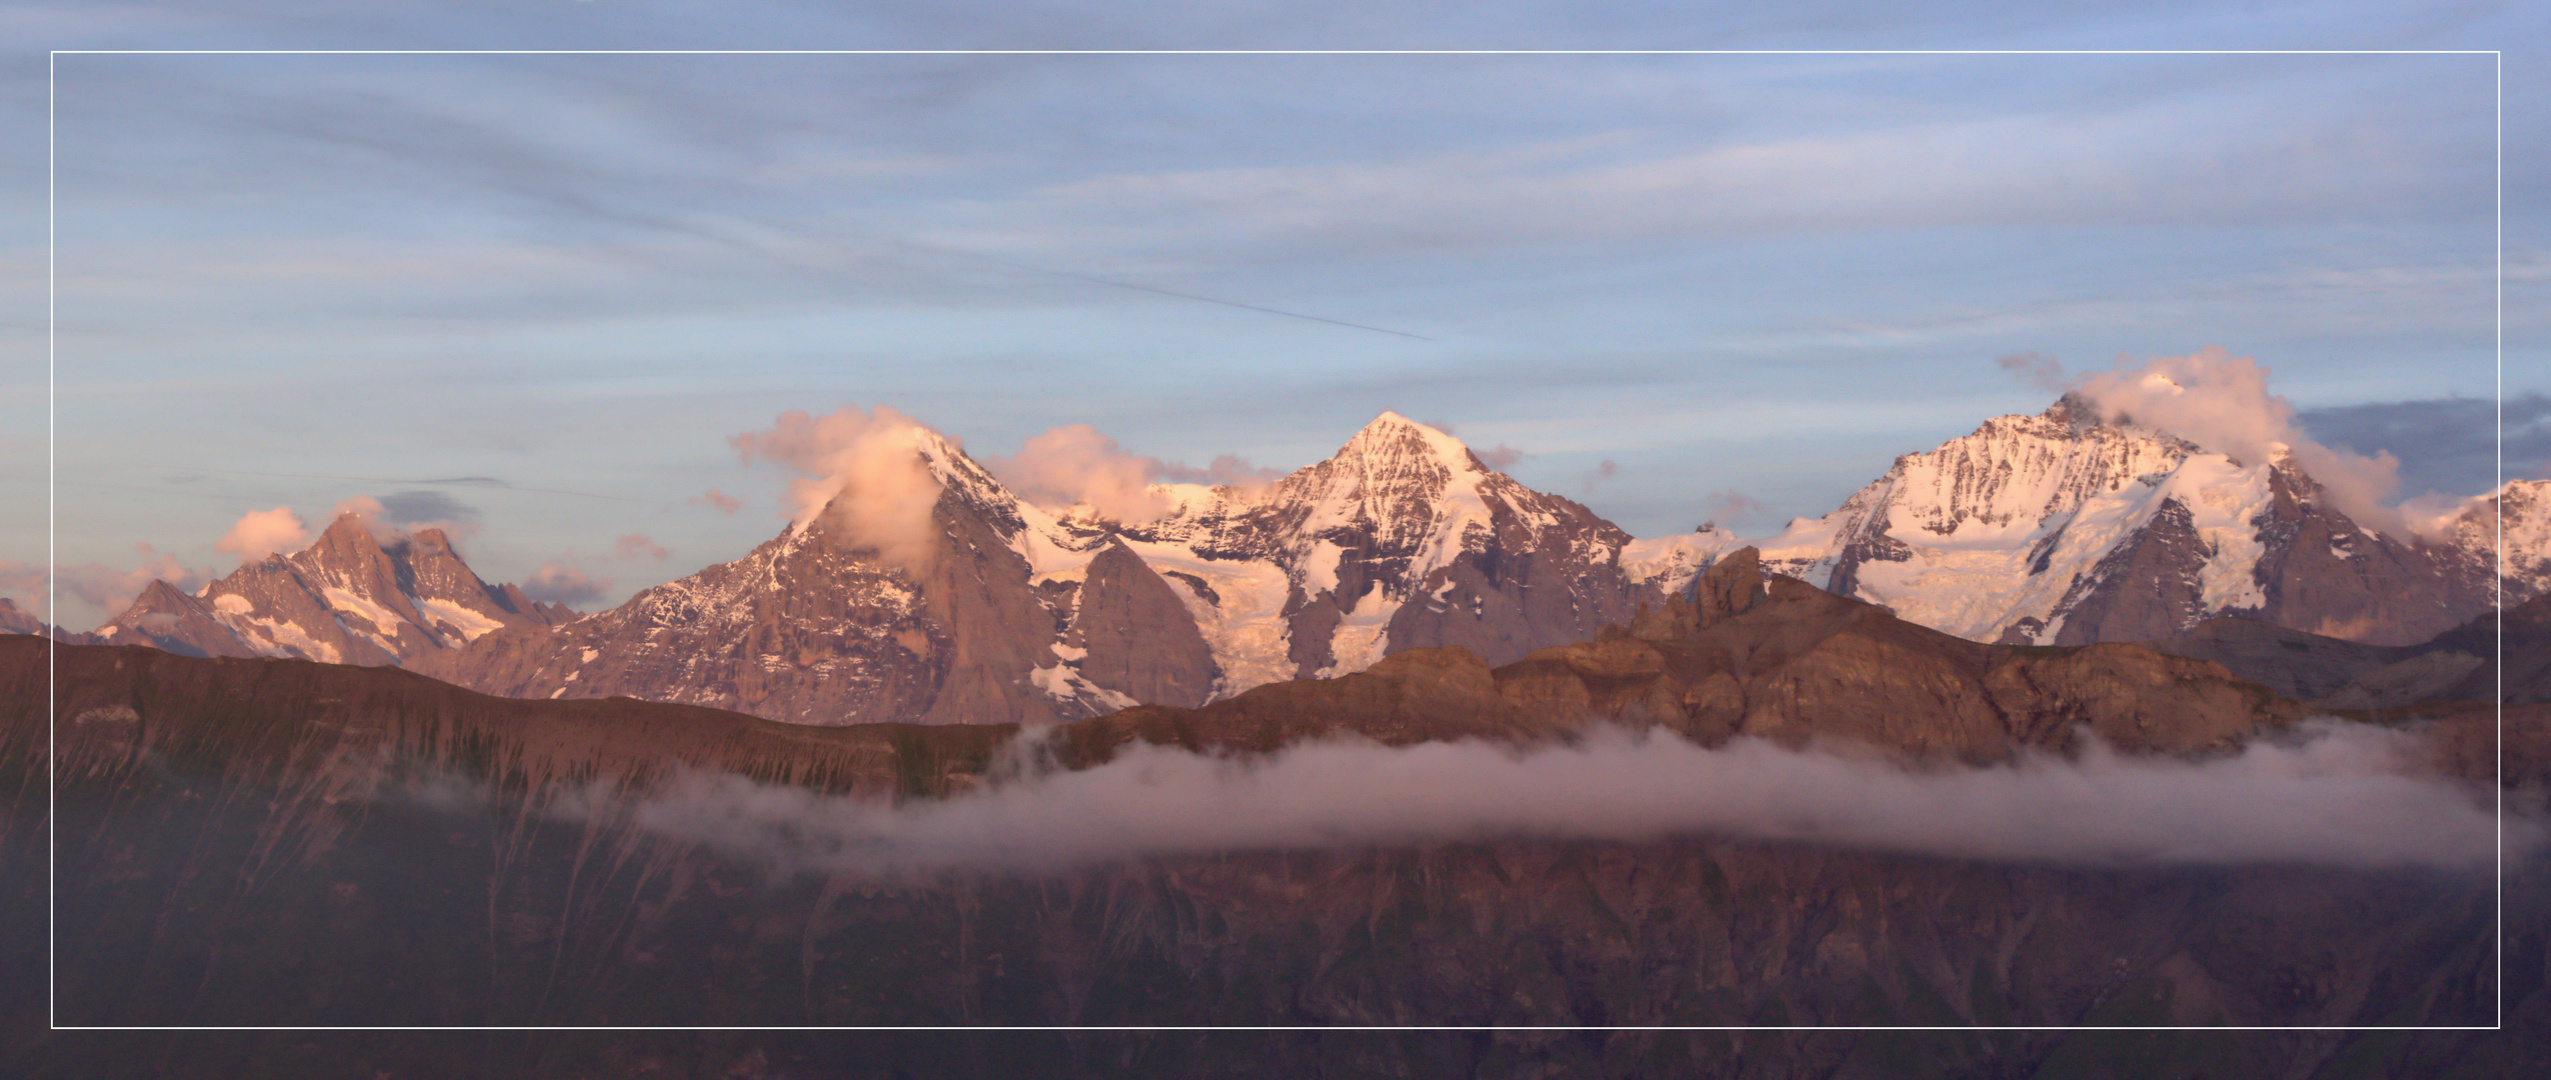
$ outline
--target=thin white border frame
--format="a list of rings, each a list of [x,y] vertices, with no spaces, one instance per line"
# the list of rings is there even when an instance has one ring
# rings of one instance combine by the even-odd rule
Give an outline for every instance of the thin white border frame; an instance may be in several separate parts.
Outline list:
[[[736,55],[755,56],[1200,56],[1247,55],[1726,56],[1730,55],[2017,56],[2051,55],[2488,56],[2493,58],[2494,327],[2496,467],[2493,495],[2504,490],[2504,145],[2503,50],[2449,49],[1363,49],[60,49],[47,51],[47,574],[45,618],[38,621],[47,641],[47,1007],[49,1030],[64,1031],[1274,1031],[2284,1031],[2503,1031],[2505,1009],[2504,573],[2505,555],[2503,496],[2493,504],[2493,559],[2496,685],[2493,790],[2497,838],[2493,881],[2495,1020],[2491,1025],[2227,1025],[2214,1026],[2020,1025],[1263,1025],[1077,1026],[911,1025],[887,1026],[727,1025],[337,1025],[309,1026],[197,1025],[61,1025],[58,1016],[58,785],[56,758],[58,628],[45,628],[58,604],[56,394],[56,64],[63,55],[496,56],[533,55],[666,56]]]

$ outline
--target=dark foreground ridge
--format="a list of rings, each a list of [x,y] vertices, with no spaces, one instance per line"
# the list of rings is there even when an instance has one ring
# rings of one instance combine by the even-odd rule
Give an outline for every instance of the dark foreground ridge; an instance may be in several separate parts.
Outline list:
[[[1709,746],[1741,734],[1798,746],[1816,740],[1848,740],[1912,758],[1992,763],[2024,749],[2072,750],[2086,734],[2127,752],[2182,754],[2226,750],[2301,718],[2304,708],[2213,663],[2163,655],[2143,646],[2024,647],[1978,644],[1897,619],[1884,609],[1761,571],[1751,548],[1731,552],[1694,584],[1693,599],[1671,598],[1591,641],[1539,650],[1495,670],[1462,649],[1417,649],[1396,653],[1364,672],[1335,679],[1271,684],[1195,710],[1147,705],[1069,728],[1076,743],[1106,732],[1142,731],[1150,741],[1187,741],[1189,729],[1264,750],[1343,727],[1390,744],[1455,737],[1531,740],[1563,737],[1597,720],[1632,728],[1662,727]]]
[[[1699,838],[1643,843],[1521,840],[1327,851],[1168,857],[1041,874],[785,875],[605,817],[557,814],[559,800],[600,788],[638,796],[681,765],[884,802],[922,803],[984,785],[1009,726],[797,726],[717,710],[619,699],[532,701],[487,697],[400,670],[58,645],[59,1020],[66,1025],[940,1025],[2031,1025],[2011,1032],[1460,1032],[1400,1035],[1167,1032],[863,1036],[779,1033],[45,1033],[40,980],[13,981],[0,1069],[15,1076],[1631,1076],[2516,1076],[2551,1070],[2551,879],[2539,864],[2509,868],[2504,1032],[2097,1033],[2083,1025],[2487,1025],[2499,995],[2490,881],[2470,875],[2267,867],[2082,870]],[[1457,650],[1411,650],[1352,677],[1274,685],[1196,710],[1142,707],[1064,727],[1051,745],[1066,768],[1102,762],[1131,740],[1244,753],[1346,731],[1394,746],[1450,738],[1564,740],[1593,717],[1711,740],[1855,738],[1912,758],[1991,760],[2020,745],[2064,749],[2086,728],[2132,753],[2207,754],[2292,722],[2302,708],[2213,664],[2116,644],[2067,649],[1981,646],[1900,622],[1875,608],[1730,566],[1623,628],[1493,669]],[[43,972],[46,642],[0,637],[0,745],[12,971]],[[2494,715],[2466,705],[2426,729],[2443,760],[2481,777]],[[2550,708],[2510,708],[2512,786],[2541,785]]]

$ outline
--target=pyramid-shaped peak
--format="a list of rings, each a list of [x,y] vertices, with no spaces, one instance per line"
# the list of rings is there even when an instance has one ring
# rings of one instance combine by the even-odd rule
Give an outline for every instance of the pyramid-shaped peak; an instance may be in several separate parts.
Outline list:
[[[359,551],[366,549],[379,550],[380,546],[374,526],[358,513],[349,511],[338,515],[322,533],[314,547],[349,548]]]
[[[1379,414],[1359,431],[1359,437],[1375,435],[1394,436],[1409,432],[1417,432],[1449,437],[1439,430],[1413,420],[1394,411],[1386,410]]]
[[[1435,459],[1449,468],[1484,470],[1465,443],[1440,429],[1411,420],[1393,411],[1384,411],[1355,435],[1338,453],[1339,458],[1375,460]]]

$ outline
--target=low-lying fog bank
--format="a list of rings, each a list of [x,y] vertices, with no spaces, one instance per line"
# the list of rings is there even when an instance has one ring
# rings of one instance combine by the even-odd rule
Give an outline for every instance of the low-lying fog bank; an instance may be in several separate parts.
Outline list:
[[[2321,718],[2227,756],[2198,760],[2117,754],[2095,743],[2073,758],[2032,752],[2005,766],[1911,769],[1849,746],[1794,750],[1747,738],[1709,749],[1669,734],[1598,730],[1571,745],[1525,749],[1471,741],[1395,747],[1331,738],[1243,759],[1138,743],[1108,762],[1074,772],[1048,767],[1033,733],[1004,749],[987,784],[950,798],[889,804],[700,770],[679,774],[638,800],[592,786],[558,807],[568,815],[624,818],[647,831],[801,871],[1052,870],[1155,855],[1464,842],[1512,837],[1636,841],[1694,835],[1823,843],[1914,854],[2097,866],[2274,863],[2360,868],[2485,869],[2502,839],[2512,857],[2537,849],[2545,833],[2538,814],[2509,812],[2502,825],[2487,792],[2432,774],[2420,739],[2399,729]]]

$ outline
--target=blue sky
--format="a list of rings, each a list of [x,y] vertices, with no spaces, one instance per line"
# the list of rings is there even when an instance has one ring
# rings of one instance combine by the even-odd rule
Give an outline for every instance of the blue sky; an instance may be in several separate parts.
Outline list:
[[[1224,453],[1285,470],[1319,459],[1384,408],[1527,454],[1509,471],[1652,536],[1716,516],[1750,534],[1829,509],[1892,460],[2053,396],[1995,361],[2033,353],[2075,372],[2212,345],[2257,358],[2324,439],[2399,453],[2409,481],[2468,495],[2485,485],[2494,360],[2493,57],[2395,56],[991,56],[60,56],[54,79],[59,561],[100,582],[151,564],[225,573],[213,543],[245,512],[286,505],[312,521],[356,494],[468,524],[463,550],[491,581],[569,566],[627,592],[741,553],[782,526],[779,474],[745,466],[726,441],[791,409],[891,405],[995,455],[1054,425],[1091,423],[1137,453],[1199,466]],[[1372,5],[1199,6],[1165,21],[1090,7],[731,5],[712,26],[662,6],[604,3],[366,7],[25,6],[8,15],[5,291],[0,568],[44,564],[44,50],[182,48],[2521,48],[2544,39],[2545,18],[2515,5],[1970,5],[1910,15],[1841,4],[1767,12],[1551,4],[1485,6],[1449,23]],[[2544,332],[2542,56],[2507,55],[2506,388],[2520,405],[2551,389]],[[111,613],[71,596],[61,620],[80,628]],[[2551,444],[2538,407],[2518,446]]]

